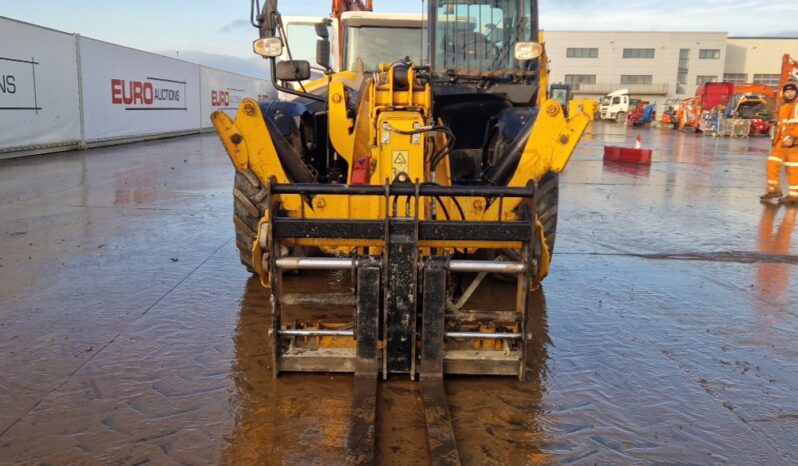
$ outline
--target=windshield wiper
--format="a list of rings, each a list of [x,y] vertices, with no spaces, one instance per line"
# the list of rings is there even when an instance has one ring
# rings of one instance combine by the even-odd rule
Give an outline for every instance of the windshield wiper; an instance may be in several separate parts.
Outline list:
[[[520,36],[522,29],[524,29],[527,18],[522,16],[516,24],[513,30],[510,40],[506,41],[491,64],[489,69],[493,70],[498,65],[503,62],[505,58],[513,47]]]
[[[522,70],[507,68],[486,71],[478,70],[472,70],[464,68],[449,68],[432,71],[434,75],[444,75],[451,80],[472,78],[487,79],[514,78],[531,78],[538,75],[537,71]]]

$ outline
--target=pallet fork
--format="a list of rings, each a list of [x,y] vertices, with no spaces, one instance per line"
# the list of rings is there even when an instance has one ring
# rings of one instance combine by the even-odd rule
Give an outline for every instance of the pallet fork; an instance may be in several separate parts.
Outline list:
[[[273,313],[272,338],[275,374],[286,371],[354,372],[353,412],[348,447],[352,464],[373,464],[378,377],[385,379],[392,374],[404,374],[414,380],[418,373],[424,407],[430,454],[434,464],[460,464],[443,384],[444,373],[512,375],[525,378],[528,294],[536,283],[534,255],[538,223],[535,219],[491,222],[448,221],[424,221],[414,214],[425,199],[439,196],[441,187],[397,182],[383,186],[338,186],[269,184],[268,198],[275,212],[281,195],[296,194],[309,197],[320,195],[381,196],[387,207],[404,199],[405,211],[401,215],[398,208],[383,221],[366,220],[270,217],[261,224],[258,245],[274,253],[262,255],[270,261],[258,271],[271,278]],[[463,311],[463,298],[454,303],[450,291],[450,276],[464,273],[476,275],[469,287],[471,293],[488,273],[515,274],[518,291],[515,310]],[[290,270],[350,270],[354,278],[353,295],[329,294],[302,297],[282,293],[283,274]],[[354,307],[351,323],[337,328],[297,328],[283,318],[283,305],[349,305]],[[381,254],[358,254],[350,257],[298,257],[279,254],[291,250],[284,245],[303,243],[302,239],[334,240],[340,244],[378,243]],[[519,261],[465,260],[441,254],[452,241],[467,244],[471,242],[518,243],[520,255]],[[493,199],[522,198],[522,205],[533,203],[536,191],[534,183],[527,188],[485,187],[446,187],[447,195],[476,196]],[[354,346],[334,344],[352,338]],[[320,344],[302,345],[311,338]]]

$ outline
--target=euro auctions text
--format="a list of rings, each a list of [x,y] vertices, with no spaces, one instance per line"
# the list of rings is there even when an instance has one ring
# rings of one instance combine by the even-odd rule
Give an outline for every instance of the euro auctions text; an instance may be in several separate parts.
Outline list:
[[[185,81],[171,80],[160,78],[148,78],[143,81],[119,79],[111,79],[111,99],[113,104],[137,107],[167,108],[184,107]]]

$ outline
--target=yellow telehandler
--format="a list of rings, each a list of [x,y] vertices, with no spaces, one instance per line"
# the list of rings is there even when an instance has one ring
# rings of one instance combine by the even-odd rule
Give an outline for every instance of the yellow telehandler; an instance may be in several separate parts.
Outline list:
[[[260,37],[253,43],[254,51],[270,60],[275,87],[294,100],[268,102],[242,101],[235,120],[218,111],[211,118],[235,169],[234,220],[242,263],[271,290],[273,362],[274,374],[285,371],[344,372],[355,373],[354,407],[349,444],[354,464],[372,463],[377,378],[398,374],[420,379],[432,461],[436,464],[459,464],[442,382],[444,374],[525,375],[530,293],[549,272],[557,221],[559,173],[565,168],[596,107],[588,100],[567,118],[558,100],[547,99],[548,75],[536,0],[429,0],[425,27],[418,32],[425,47],[419,64],[400,55],[372,70],[330,72],[307,86],[312,64],[299,60],[276,60],[290,44],[275,0],[267,0],[263,8],[252,0]],[[287,271],[334,270],[352,272],[352,293],[287,293],[283,284]],[[513,307],[473,309],[470,304],[477,288],[498,278],[514,284]],[[286,317],[292,308],[349,307],[349,320],[299,319]],[[319,27],[317,66],[330,70],[329,34]]]

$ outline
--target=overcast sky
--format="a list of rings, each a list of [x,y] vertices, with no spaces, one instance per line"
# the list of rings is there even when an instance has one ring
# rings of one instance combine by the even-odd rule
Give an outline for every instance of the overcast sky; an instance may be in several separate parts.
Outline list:
[[[251,43],[257,32],[248,24],[249,0],[138,0],[134,1],[80,0],[0,0],[0,15],[145,50],[175,55],[179,52],[182,58],[252,75],[261,73],[262,62],[251,53]],[[747,36],[798,36],[798,0],[635,0],[540,0],[541,22],[544,29],[573,30],[718,31]],[[282,0],[278,3],[284,15],[328,16],[331,0]],[[422,0],[374,0],[375,9],[380,11],[421,12]]]

